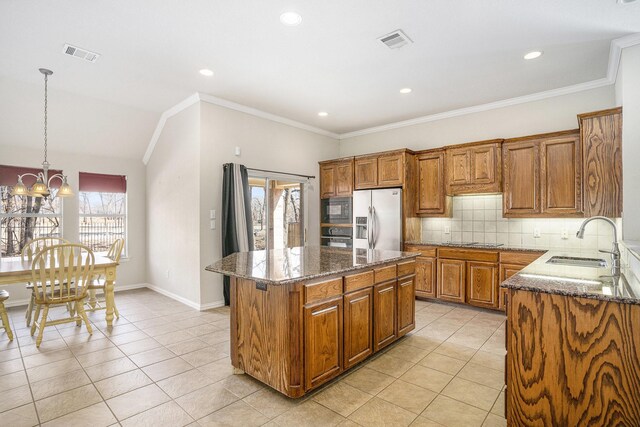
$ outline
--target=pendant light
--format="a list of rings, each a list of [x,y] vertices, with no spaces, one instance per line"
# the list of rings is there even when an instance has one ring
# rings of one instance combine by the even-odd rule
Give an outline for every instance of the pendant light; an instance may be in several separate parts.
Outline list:
[[[18,182],[13,188],[11,193],[12,197],[17,195],[24,196],[43,197],[47,198],[52,194],[51,187],[52,180],[59,179],[62,184],[53,197],[67,197],[75,195],[67,181],[67,176],[57,173],[49,177],[49,169],[50,165],[47,160],[47,133],[48,81],[48,77],[54,73],[50,70],[41,68],[39,70],[44,76],[44,160],[42,163],[42,171],[36,174],[30,173],[26,173],[18,176]],[[36,178],[36,183],[29,189],[23,182],[23,176],[31,176]]]

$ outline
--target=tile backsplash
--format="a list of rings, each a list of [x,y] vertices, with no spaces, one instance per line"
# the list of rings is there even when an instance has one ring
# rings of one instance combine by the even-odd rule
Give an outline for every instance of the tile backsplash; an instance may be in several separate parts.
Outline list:
[[[453,218],[422,218],[422,233],[423,241],[438,243],[446,242],[463,243],[475,242],[482,243],[498,243],[511,247],[551,249],[601,249],[610,250],[613,236],[611,226],[601,221],[592,222],[586,226],[584,239],[579,239],[575,236],[584,218],[540,218],[534,219],[502,218],[502,195],[453,196]],[[539,232],[539,237],[534,237],[534,232]],[[565,231],[567,238],[562,238]]]

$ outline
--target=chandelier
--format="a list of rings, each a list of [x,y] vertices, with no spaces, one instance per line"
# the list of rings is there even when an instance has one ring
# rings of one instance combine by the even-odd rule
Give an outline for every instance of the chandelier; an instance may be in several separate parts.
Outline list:
[[[67,182],[67,177],[59,173],[49,176],[49,169],[50,165],[47,160],[47,115],[48,93],[47,91],[48,77],[54,73],[50,70],[42,68],[38,69],[44,76],[44,160],[42,163],[42,171],[36,174],[30,173],[26,173],[18,176],[18,182],[13,188],[11,195],[41,197],[48,198],[52,193],[51,184],[54,179],[61,180],[61,185],[53,197],[66,197],[74,195],[70,186]],[[23,182],[23,177],[30,176],[37,178],[35,184],[29,189]]]

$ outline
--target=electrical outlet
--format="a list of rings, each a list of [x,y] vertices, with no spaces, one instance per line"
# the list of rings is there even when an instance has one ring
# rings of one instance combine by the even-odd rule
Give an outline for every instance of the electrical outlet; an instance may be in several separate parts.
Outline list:
[[[447,225],[445,225],[444,228],[444,234],[448,234],[447,235],[451,233],[451,227]]]
[[[565,228],[564,227],[561,231],[561,239],[566,240],[569,238],[568,235],[568,230]]]
[[[210,223],[210,228],[211,230],[215,230],[216,228],[216,222],[215,220],[211,220]]]
[[[171,273],[170,269],[167,269],[166,272],[166,277],[169,278],[170,278],[171,274]]]
[[[541,236],[541,232],[539,227],[535,227],[533,231],[533,237],[536,238],[540,238]]]
[[[210,210],[210,218],[211,220],[215,220],[216,218],[216,211],[214,210]]]

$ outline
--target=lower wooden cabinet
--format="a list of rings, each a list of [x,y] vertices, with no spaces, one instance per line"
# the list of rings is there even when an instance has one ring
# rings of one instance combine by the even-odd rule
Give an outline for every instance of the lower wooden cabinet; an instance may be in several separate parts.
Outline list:
[[[437,288],[438,298],[449,301],[465,303],[466,262],[461,260],[445,259],[437,259],[437,270],[438,274],[437,281]]]
[[[397,280],[390,281],[378,284],[373,287],[374,305],[374,331],[373,335],[374,351],[378,351],[393,342],[397,337],[396,320],[397,322],[397,292],[396,294]]]
[[[499,302],[499,297],[498,264],[472,261],[467,261],[467,302],[471,305],[488,308],[498,308]]]
[[[509,264],[500,264],[500,275],[499,282],[501,283],[517,273],[526,266],[521,265]],[[499,303],[498,308],[505,311],[505,305],[507,289],[505,288],[500,288],[499,297]]]
[[[343,297],[341,296],[314,305],[306,306],[304,310],[304,319],[305,325],[304,329],[305,375],[305,389],[316,387],[343,372]]]
[[[344,368],[347,369],[363,360],[373,353],[373,287],[367,288],[344,295]]]
[[[408,277],[398,280],[397,289],[397,336],[400,338],[415,328],[415,276]]]
[[[419,297],[434,298],[437,296],[436,288],[437,278],[437,263],[436,258],[428,257],[416,257],[415,295]]]

